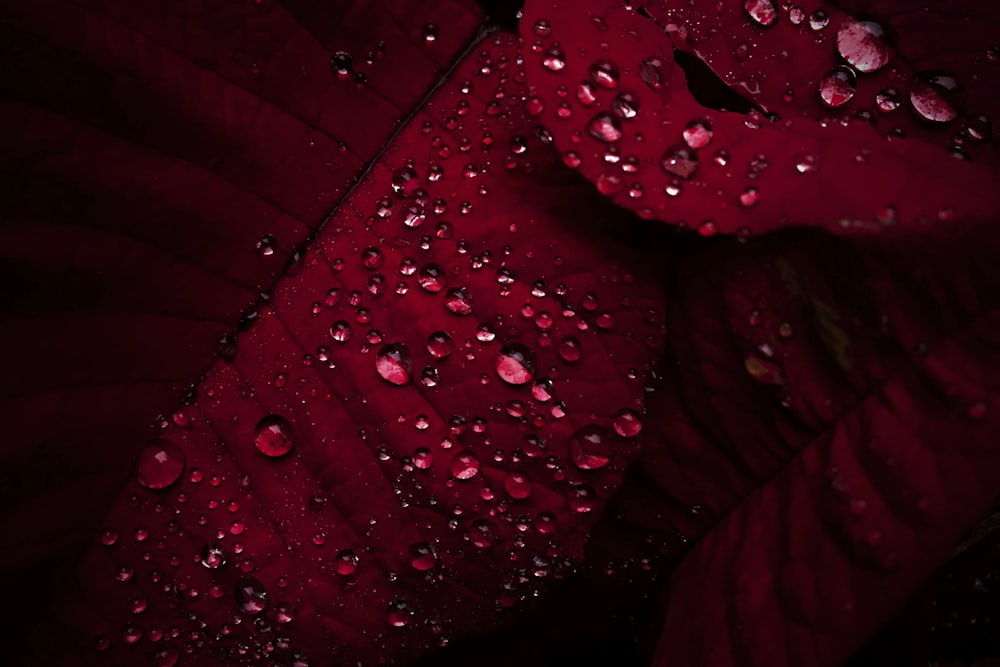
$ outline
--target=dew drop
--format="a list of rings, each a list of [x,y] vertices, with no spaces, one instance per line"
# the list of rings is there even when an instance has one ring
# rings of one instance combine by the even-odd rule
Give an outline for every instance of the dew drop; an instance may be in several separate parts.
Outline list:
[[[274,254],[276,247],[276,240],[272,235],[268,234],[263,236],[257,241],[256,246],[257,253],[261,256],[270,256]]]
[[[814,31],[819,31],[823,29],[828,25],[830,20],[828,14],[822,10],[817,10],[810,15],[809,20],[809,27]]]
[[[464,316],[472,314],[473,310],[473,305],[472,298],[464,287],[450,289],[447,293],[444,304],[447,310],[455,315]]]
[[[291,425],[284,417],[277,415],[269,415],[258,422],[255,429],[254,443],[257,450],[266,456],[274,458],[284,456],[294,447],[294,437]]]
[[[263,584],[255,578],[247,576],[240,578],[236,585],[234,592],[237,604],[244,613],[255,615],[260,613],[267,607],[267,592]]]
[[[609,462],[613,451],[610,432],[601,426],[593,425],[587,425],[577,430],[568,441],[570,457],[575,466],[583,470],[595,470],[605,467]]]
[[[898,109],[901,103],[901,96],[894,88],[886,88],[879,91],[876,95],[876,108],[883,113],[890,113]]]
[[[741,205],[745,208],[750,208],[757,204],[759,197],[759,189],[753,186],[748,186],[740,195],[739,199]]]
[[[408,626],[412,621],[414,613],[410,607],[408,601],[404,598],[397,598],[389,603],[387,610],[387,619],[390,626],[398,628],[402,628]]]
[[[804,174],[812,173],[818,170],[818,161],[816,155],[809,153],[798,154],[794,159],[794,166],[797,173]]]
[[[496,524],[487,519],[479,519],[472,522],[469,527],[468,536],[472,544],[478,548],[485,549],[495,545],[499,542],[500,538]]]
[[[615,114],[624,119],[632,119],[636,117],[639,111],[640,101],[637,95],[623,91],[612,100],[611,107]]]
[[[748,15],[758,24],[765,27],[773,25],[778,20],[777,12],[772,0],[745,0],[744,7]]]
[[[856,78],[854,72],[847,67],[839,66],[828,72],[821,79],[819,85],[820,98],[825,105],[831,108],[836,108],[845,104],[853,98],[856,89],[855,84]]]
[[[343,51],[337,51],[331,58],[331,66],[334,72],[341,78],[346,78],[351,72],[353,68],[353,59],[351,55]]]
[[[454,348],[454,343],[450,335],[443,331],[436,331],[429,335],[427,341],[427,349],[430,354],[436,358],[441,359],[448,357],[452,352]]]
[[[411,357],[408,349],[404,344],[398,343],[383,345],[376,356],[375,364],[378,375],[391,384],[399,386],[408,384],[411,380]]]
[[[526,346],[520,343],[515,342],[504,345],[497,356],[495,367],[498,376],[505,382],[512,385],[522,385],[531,381],[534,376],[535,368],[534,353]]]
[[[545,69],[552,72],[561,72],[566,66],[566,54],[557,42],[551,46],[544,52],[542,62]]]
[[[917,80],[912,85],[910,91],[910,101],[913,108],[921,118],[931,122],[946,123],[955,119],[958,115],[956,111],[943,96],[941,89],[946,86],[934,85],[931,81]]]
[[[439,28],[437,24],[428,22],[430,23],[425,23],[422,29],[422,37],[425,42],[433,42],[439,37]]]
[[[551,33],[551,26],[548,21],[543,19],[538,19],[534,25],[533,29],[535,34],[540,37],[548,37]]]
[[[661,161],[661,166],[665,172],[683,179],[690,179],[696,170],[698,165],[698,156],[695,152],[685,145],[677,145],[668,149],[664,154]]]
[[[967,120],[964,127],[967,135],[972,142],[976,143],[983,143],[991,140],[993,135],[991,119],[983,114],[979,114],[971,117]]]
[[[621,437],[628,438],[636,437],[642,431],[642,424],[641,419],[637,412],[628,408],[624,408],[618,412],[613,421],[613,428]]]
[[[207,544],[203,546],[200,556],[200,561],[202,566],[208,569],[217,569],[226,563],[227,559],[224,551],[222,547],[219,543],[212,543],[211,545]]]
[[[380,268],[384,264],[385,258],[381,251],[377,247],[369,246],[362,250],[361,255],[362,264],[364,268],[372,270]]]
[[[593,137],[605,143],[612,143],[618,141],[623,135],[620,118],[610,113],[602,112],[594,116],[587,126],[587,132]]]
[[[685,143],[692,149],[697,150],[703,148],[709,144],[713,137],[713,131],[711,125],[707,119],[696,119],[689,122],[685,127],[682,134]]]
[[[523,473],[513,472],[506,477],[504,484],[505,489],[510,497],[516,500],[524,499],[530,496],[532,491],[531,484],[527,477]]]
[[[427,571],[431,569],[436,565],[437,559],[437,553],[433,545],[427,542],[417,542],[409,546],[410,564],[414,569],[421,571]]]
[[[439,265],[435,263],[428,263],[421,268],[418,278],[418,283],[421,288],[430,293],[436,293],[441,291],[445,287],[447,278],[445,270]]]
[[[393,171],[391,178],[391,185],[394,192],[399,196],[405,198],[411,197],[420,186],[418,176],[415,170],[409,167],[402,167]]]
[[[345,343],[351,338],[352,332],[350,325],[346,320],[337,320],[331,325],[330,332],[331,337],[337,342],[341,343]]]
[[[572,511],[576,513],[588,513],[594,510],[597,506],[598,502],[598,498],[596,493],[592,487],[588,485],[581,485],[570,490],[567,494],[567,501]]]
[[[453,477],[460,480],[466,480],[471,479],[479,473],[480,467],[480,459],[472,452],[467,450],[456,455],[451,464],[450,470]]]
[[[185,465],[185,457],[183,451],[174,443],[165,439],[157,439],[146,445],[138,456],[135,467],[135,472],[138,483],[147,488],[156,490],[167,488],[176,482],[184,471]]]
[[[884,40],[884,31],[879,24],[869,21],[860,21],[848,16],[843,23],[838,31],[836,41],[838,51],[842,58],[858,71],[864,73],[873,72],[885,66],[889,61],[892,55],[892,51]]]
[[[592,79],[597,85],[606,89],[613,89],[617,87],[620,77],[620,72],[617,65],[609,60],[604,59],[594,62],[589,68],[589,72]]]
[[[342,549],[335,557],[335,570],[338,575],[345,577],[351,576],[355,574],[358,568],[359,558],[355,551],[351,549]]]
[[[567,336],[560,340],[557,349],[559,356],[565,361],[569,363],[574,363],[580,360],[582,356],[582,347],[579,339],[572,336]]]

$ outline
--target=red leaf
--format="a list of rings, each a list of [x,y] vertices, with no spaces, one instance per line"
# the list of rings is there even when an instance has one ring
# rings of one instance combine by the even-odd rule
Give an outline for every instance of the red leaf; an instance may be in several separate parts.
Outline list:
[[[309,244],[308,249],[252,313],[228,354],[209,368],[191,403],[164,420],[154,439],[120,436],[110,457],[119,463],[138,451],[137,476],[121,493],[70,581],[65,583],[39,655],[59,664],[132,663],[184,654],[184,665],[334,656],[346,662],[406,661],[450,641],[502,623],[505,609],[532,595],[580,558],[584,537],[637,451],[631,421],[640,409],[645,370],[658,355],[662,337],[657,282],[642,274],[642,256],[602,237],[602,229],[624,230],[632,216],[607,205],[561,166],[555,153],[524,132],[523,87],[512,36],[478,45],[409,121]],[[250,191],[274,186],[304,218],[322,181],[288,180],[310,196],[285,191],[256,166],[247,170]],[[260,87],[286,85],[278,67],[295,49],[282,49],[259,64]],[[278,248],[296,247],[320,221],[318,216],[267,241]],[[242,243],[252,276],[266,289],[268,256],[252,256],[257,230]],[[202,186],[188,160],[177,176],[152,168],[146,178]],[[242,216],[203,221],[230,246]],[[139,192],[132,209],[163,223],[158,200]],[[120,23],[83,16],[65,26],[113,30]],[[107,213],[126,230],[137,224],[109,200]],[[308,129],[302,129],[300,149],[275,138],[274,150],[308,151]],[[115,140],[94,131],[93,151],[105,151]],[[132,174],[138,157],[128,154],[113,162]],[[346,84],[325,70],[317,74],[333,90]],[[246,136],[232,138],[237,153],[255,150]],[[195,204],[210,206],[217,191],[205,187]],[[115,368],[127,367],[132,357],[108,355]],[[288,30],[309,45],[312,39],[289,22]],[[150,272],[149,283],[160,287],[167,273]],[[214,306],[219,302],[208,284],[203,299]],[[365,108],[365,100],[351,100],[349,114]],[[150,341],[166,347],[172,342],[150,333]],[[140,64],[165,52],[136,56]],[[180,247],[201,247],[186,237]]]
[[[984,222],[1000,207],[993,170],[952,159],[940,146],[924,141],[885,141],[866,123],[817,122],[801,117],[772,123],[758,114],[749,116],[705,108],[690,94],[683,70],[673,61],[671,39],[649,20],[616,4],[594,0],[574,4],[537,0],[527,3],[522,28],[527,73],[535,98],[529,107],[553,136],[568,165],[574,166],[614,201],[641,214],[692,228],[707,236],[722,232],[749,235],[792,225],[819,225],[833,230],[905,227],[955,219]],[[731,44],[729,33],[719,30],[719,41]],[[767,44],[766,30],[759,41]]]
[[[891,248],[874,242],[845,245],[825,237],[780,236],[695,257],[680,274],[672,299],[670,355],[677,362],[650,412],[660,416],[644,454],[644,468],[656,481],[662,497],[638,517],[671,541],[678,532],[697,544],[672,573],[661,599],[664,619],[654,664],[769,665],[837,665],[891,619],[930,574],[948,558],[951,547],[996,499],[1000,473],[994,439],[1000,405],[996,327],[1000,319],[995,232],[971,229],[964,236],[916,238]]]

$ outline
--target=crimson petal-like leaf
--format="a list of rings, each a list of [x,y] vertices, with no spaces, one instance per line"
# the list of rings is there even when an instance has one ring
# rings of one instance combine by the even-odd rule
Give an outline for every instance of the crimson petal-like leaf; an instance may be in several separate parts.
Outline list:
[[[998,209],[994,170],[953,159],[941,146],[922,141],[885,141],[865,122],[821,122],[795,117],[772,123],[759,114],[750,116],[704,108],[689,91],[683,70],[674,62],[670,38],[648,19],[615,3],[598,0],[573,4],[536,0],[527,2],[521,28],[526,68],[534,97],[528,107],[552,135],[567,164],[578,168],[604,195],[642,215],[690,227],[709,237],[720,232],[750,235],[793,225],[816,225],[832,230],[919,226],[955,219],[984,222]]]
[[[406,661],[455,639],[499,625],[505,609],[530,596],[580,558],[584,537],[638,449],[632,429],[641,406],[645,369],[660,353],[662,330],[658,281],[640,273],[641,255],[600,238],[601,228],[623,230],[632,216],[607,204],[564,167],[539,138],[522,134],[524,91],[514,37],[500,34],[476,46],[409,122],[325,225],[238,337],[232,358],[218,361],[198,386],[196,401],[178,410],[138,458],[136,477],[123,491],[55,609],[52,635],[67,638],[41,651],[56,662],[134,662],[149,654],[193,664],[332,656],[338,661]]]

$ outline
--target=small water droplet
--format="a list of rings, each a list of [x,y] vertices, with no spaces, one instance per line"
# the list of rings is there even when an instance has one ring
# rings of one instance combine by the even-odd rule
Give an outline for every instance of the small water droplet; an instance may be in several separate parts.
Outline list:
[[[901,96],[894,88],[885,88],[876,93],[876,108],[883,113],[890,113],[898,109],[901,103]]]
[[[587,425],[577,430],[570,438],[568,442],[570,457],[575,466],[584,470],[596,470],[604,467],[609,463],[613,450],[610,431],[598,425]]]
[[[413,568],[419,571],[427,571],[431,569],[436,565],[437,559],[437,553],[433,545],[427,542],[418,542],[411,545],[409,549],[410,559],[410,563]]]
[[[270,256],[274,254],[276,247],[276,240],[272,235],[268,234],[261,237],[256,244],[256,250],[260,256]]]
[[[809,20],[809,28],[814,31],[819,31],[828,26],[830,20],[828,14],[822,10],[817,10],[810,15]]]
[[[482,549],[488,548],[496,544],[500,541],[500,536],[496,524],[487,519],[479,519],[472,522],[469,527],[468,537],[473,545]]]
[[[335,570],[338,575],[345,577],[351,576],[355,574],[358,568],[359,558],[355,551],[351,549],[342,549],[335,557]]]
[[[526,346],[520,343],[515,342],[504,345],[501,349],[497,357],[495,366],[498,376],[505,382],[512,385],[520,385],[528,383],[533,379],[535,370],[534,353]]]
[[[596,493],[592,487],[588,485],[582,485],[571,490],[567,494],[567,502],[572,511],[576,513],[588,513],[594,510],[597,506],[598,502],[598,498]]]
[[[713,131],[711,125],[707,119],[696,119],[689,122],[685,127],[683,131],[683,138],[686,144],[692,149],[697,150],[703,148],[709,144],[713,137]]]
[[[174,443],[165,439],[157,439],[146,445],[140,453],[136,461],[135,472],[137,481],[144,487],[155,490],[167,488],[176,482],[184,471],[185,465],[185,456],[182,450]]]
[[[331,58],[331,66],[336,74],[342,78],[346,78],[351,72],[353,68],[353,59],[351,55],[343,51],[337,51]]]
[[[957,113],[953,106],[946,100],[943,94],[950,84],[943,85],[939,84],[940,79],[932,80],[921,80],[914,81],[910,91],[910,101],[913,108],[921,118],[931,122],[942,123],[947,123],[957,118]]]
[[[219,543],[205,544],[200,555],[200,561],[203,567],[210,569],[216,569],[225,564],[227,560],[224,549]]]
[[[548,48],[544,53],[542,63],[546,70],[553,72],[560,72],[566,67],[566,57],[565,53],[559,44],[555,43]]]
[[[739,198],[741,206],[748,208],[755,206],[759,199],[759,189],[753,186],[748,186],[741,194]]]
[[[665,172],[683,179],[690,179],[697,169],[698,163],[698,158],[697,153],[685,145],[677,145],[668,149],[664,154],[661,161],[661,166]]]
[[[429,42],[435,41],[439,35],[439,28],[437,24],[428,22],[424,24],[421,35],[424,41]]]
[[[632,119],[636,117],[639,111],[640,103],[638,96],[627,92],[622,92],[613,99],[611,105],[613,111],[620,117],[624,119]]]
[[[414,613],[410,607],[408,601],[404,598],[397,598],[389,603],[387,610],[387,619],[390,626],[400,628],[408,626],[412,621]]]
[[[582,347],[579,339],[572,336],[567,336],[560,340],[557,349],[559,356],[565,361],[569,363],[574,363],[580,360],[582,356]]]
[[[411,197],[420,186],[419,178],[415,170],[410,167],[401,167],[392,172],[391,185],[394,192],[399,196],[405,198]]]
[[[455,315],[464,316],[472,315],[473,309],[473,302],[465,287],[452,288],[447,292],[444,304],[447,310]]]
[[[589,72],[593,81],[599,86],[608,89],[613,89],[617,87],[620,77],[620,72],[617,65],[609,60],[604,59],[595,62],[589,66]]]
[[[290,423],[284,417],[277,415],[269,415],[258,422],[255,429],[254,443],[257,450],[266,456],[274,458],[286,455],[293,447],[295,443],[293,431]]]
[[[809,153],[798,154],[794,159],[794,167],[797,172],[803,174],[814,173],[818,168],[818,160],[815,154]]]
[[[642,431],[642,423],[639,414],[633,410],[628,408],[624,408],[618,412],[613,421],[613,428],[621,437],[628,438],[636,437]]]
[[[479,459],[472,451],[463,451],[455,456],[451,465],[450,470],[453,477],[460,480],[467,480],[476,476],[479,472],[481,463]]]
[[[237,604],[244,613],[255,615],[260,613],[267,607],[267,592],[263,584],[255,578],[247,576],[240,578],[236,585],[234,592]]]
[[[507,475],[504,482],[505,489],[510,497],[516,500],[524,499],[530,496],[532,491],[531,484],[527,477],[523,473],[514,472]]]
[[[533,28],[536,35],[540,37],[548,37],[551,33],[551,26],[548,21],[543,19],[538,19],[535,24]]]
[[[435,263],[427,263],[421,269],[418,278],[418,282],[421,288],[430,293],[436,293],[441,291],[445,287],[447,279],[445,270],[439,265]]]
[[[852,99],[855,93],[856,76],[852,70],[846,67],[838,66],[825,74],[820,81],[819,86],[820,98],[825,105],[831,108],[836,108],[842,106]]]
[[[601,112],[594,116],[587,126],[587,132],[593,137],[605,143],[612,143],[618,141],[623,135],[620,117],[606,112]]]
[[[408,384],[411,380],[411,369],[412,365],[409,350],[404,344],[398,343],[383,345],[376,356],[375,364],[378,375],[391,384],[399,386]]]

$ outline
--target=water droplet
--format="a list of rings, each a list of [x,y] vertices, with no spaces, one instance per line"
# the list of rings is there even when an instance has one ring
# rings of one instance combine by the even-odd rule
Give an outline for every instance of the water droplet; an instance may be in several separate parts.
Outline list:
[[[589,68],[589,72],[593,81],[599,86],[608,89],[613,89],[617,87],[620,77],[620,73],[616,64],[609,60],[604,59],[594,62]]]
[[[236,584],[234,592],[237,604],[244,613],[255,615],[260,613],[267,607],[267,592],[264,586],[260,581],[253,577],[246,576],[241,578]]]
[[[399,196],[405,198],[411,197],[420,186],[418,176],[415,170],[409,167],[401,167],[392,172],[391,185],[394,192]]]
[[[270,256],[274,254],[276,247],[276,240],[272,235],[268,234],[261,237],[256,244],[256,250],[260,256]]]
[[[222,546],[218,543],[212,543],[211,545],[207,544],[203,546],[200,556],[200,561],[203,567],[210,569],[217,569],[226,563],[226,556]]]
[[[639,74],[641,79],[653,90],[658,90],[662,88],[664,81],[664,71],[668,67],[670,62],[666,57],[659,55],[652,55],[641,61]]]
[[[822,101],[827,107],[836,108],[842,106],[852,99],[855,93],[856,76],[852,70],[846,67],[838,66],[824,75],[819,84],[819,93]]]
[[[884,31],[879,24],[869,21],[860,21],[848,16],[838,31],[836,40],[838,52],[855,70],[865,73],[874,72],[887,64],[893,53],[884,40]]]
[[[613,428],[621,437],[628,438],[636,437],[642,431],[642,423],[639,414],[633,410],[625,408],[618,412],[613,421]]]
[[[602,112],[594,116],[587,126],[587,131],[593,137],[605,143],[612,143],[621,139],[623,133],[621,125],[621,121],[619,117],[610,113]]]
[[[901,103],[901,96],[894,88],[886,88],[879,91],[876,95],[876,106],[879,111],[883,113],[889,113],[898,109]]]
[[[605,428],[595,425],[587,425],[577,430],[571,437],[568,442],[570,457],[575,466],[584,470],[596,470],[604,467],[609,463],[613,450],[610,433]]]
[[[771,0],[745,0],[744,7],[748,15],[758,24],[765,27],[773,25],[778,20],[777,12],[773,3]]]
[[[581,485],[570,490],[567,494],[567,501],[572,511],[578,513],[588,513],[594,510],[597,506],[598,502],[598,498],[596,493],[592,487],[588,485]]]
[[[439,35],[439,28],[437,24],[428,22],[430,23],[425,23],[422,29],[422,37],[424,41],[429,42],[435,41]]]
[[[619,116],[624,119],[634,119],[638,113],[640,104],[639,96],[626,92],[622,92],[613,99],[611,105],[613,111]]]
[[[538,19],[535,24],[533,28],[536,35],[540,37],[548,37],[551,33],[551,26],[548,21],[543,19]]]
[[[400,385],[408,384],[411,380],[411,358],[408,348],[402,343],[391,343],[383,346],[377,354],[375,364],[378,375],[391,384]]]
[[[806,17],[805,12],[803,8],[799,6],[794,6],[789,9],[789,18],[790,22],[794,25],[800,25],[804,21]]]
[[[753,186],[748,186],[741,194],[739,198],[741,206],[748,208],[755,206],[759,199],[759,189]]]
[[[510,497],[517,500],[524,499],[530,496],[532,491],[531,484],[527,477],[523,473],[513,472],[506,477],[504,484],[505,489]]]
[[[410,563],[413,568],[419,571],[427,571],[433,568],[437,561],[437,553],[433,545],[427,542],[418,542],[413,544],[409,547]]]
[[[824,10],[817,10],[810,15],[809,20],[809,27],[814,31],[819,31],[825,28],[829,23],[829,16]]]
[[[430,293],[436,293],[441,291],[445,287],[447,278],[445,270],[439,265],[435,263],[428,263],[422,267],[418,278],[418,282],[421,288]]]
[[[473,304],[472,299],[465,287],[460,287],[449,290],[446,295],[445,304],[446,309],[456,315],[465,316],[472,314],[473,310]]]
[[[566,57],[565,53],[559,44],[555,43],[544,52],[542,63],[546,70],[553,72],[558,72],[564,69],[566,65]]]
[[[983,143],[991,140],[993,135],[992,124],[988,116],[981,114],[970,117],[965,124],[965,131],[970,140],[976,143]]]
[[[351,72],[353,68],[353,59],[351,55],[342,51],[337,51],[331,58],[331,66],[336,74],[342,78],[346,78]]]
[[[474,546],[483,549],[491,547],[499,542],[500,536],[496,524],[489,520],[485,519],[479,519],[472,522],[469,527],[468,537]]]
[[[476,476],[479,472],[481,464],[479,458],[472,452],[467,450],[456,455],[452,462],[450,469],[452,476],[460,480],[467,480]]]
[[[568,336],[560,340],[557,350],[560,357],[565,361],[570,363],[574,363],[580,360],[582,356],[582,347],[580,342],[576,337]]]
[[[351,549],[342,549],[335,557],[335,570],[338,575],[346,577],[354,575],[357,570],[359,562],[359,558],[355,551]]]
[[[910,91],[910,103],[919,116],[928,121],[944,123],[954,120],[958,115],[956,111],[944,97],[942,88],[947,89],[945,86],[935,85],[930,81],[918,80],[912,84]]]
[[[812,173],[818,170],[818,160],[815,154],[808,153],[798,154],[794,159],[794,165],[796,172],[803,174]]]
[[[381,251],[376,247],[372,246],[368,246],[361,251],[361,260],[364,268],[372,270],[380,268],[384,264],[385,258]]]
[[[143,486],[150,489],[164,489],[175,483],[182,474],[185,467],[185,457],[183,451],[176,445],[167,439],[157,439],[146,445],[140,453],[136,461],[135,472],[137,481]]]
[[[330,332],[331,337],[336,341],[340,343],[346,343],[351,337],[352,331],[349,323],[344,320],[338,320],[331,325]]]
[[[520,385],[525,384],[533,379],[535,370],[534,353],[526,346],[520,343],[514,342],[502,347],[497,357],[495,366],[498,376],[505,382],[512,385]]]
[[[260,420],[255,429],[254,443],[257,449],[263,454],[270,457],[281,457],[288,453],[294,445],[294,435],[291,425],[284,417],[277,415],[270,415]]]
[[[713,131],[711,125],[707,119],[696,119],[689,122],[685,127],[682,135],[685,142],[691,149],[697,150],[703,148],[709,144],[713,137]]]
[[[406,627],[411,623],[414,612],[410,607],[408,601],[404,598],[397,598],[389,603],[387,610],[387,619],[390,626],[399,628]]]
[[[685,145],[675,145],[664,153],[661,162],[661,166],[666,173],[674,175],[683,179],[690,179],[696,170],[698,165],[698,154]]]

